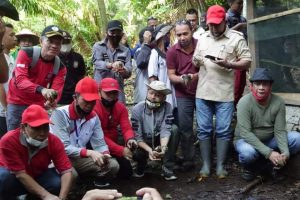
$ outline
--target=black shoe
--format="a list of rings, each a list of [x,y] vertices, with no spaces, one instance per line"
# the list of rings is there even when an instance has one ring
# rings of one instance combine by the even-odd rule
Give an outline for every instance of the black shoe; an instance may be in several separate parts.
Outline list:
[[[170,180],[176,180],[177,178],[172,170],[170,170],[163,165],[162,166],[162,171],[161,175],[163,176],[165,180],[169,181]]]
[[[255,179],[256,178],[256,174],[252,171],[245,169],[243,169],[241,177],[246,181],[251,181]]]

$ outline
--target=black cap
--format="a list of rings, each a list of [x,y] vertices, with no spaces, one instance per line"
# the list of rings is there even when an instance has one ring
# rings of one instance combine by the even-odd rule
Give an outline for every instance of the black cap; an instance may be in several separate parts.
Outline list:
[[[58,36],[62,37],[63,39],[63,32],[58,26],[54,25],[50,25],[48,26],[42,31],[41,36],[45,36],[49,38],[49,37]]]
[[[65,31],[62,32],[63,38],[65,40],[72,40],[72,37],[69,32]]]
[[[5,16],[10,18],[16,21],[19,21],[19,15],[15,7],[7,0],[1,0],[0,3],[0,11],[2,16]]]
[[[269,81],[273,82],[273,79],[270,73],[269,69],[265,68],[256,68],[251,78],[250,77],[250,82],[261,81]]]
[[[152,16],[151,16],[147,18],[147,21],[152,20],[157,20],[157,18]]]
[[[112,20],[108,22],[107,29],[109,31],[115,30],[119,30],[123,31],[123,27],[122,22],[121,22],[118,20]]]

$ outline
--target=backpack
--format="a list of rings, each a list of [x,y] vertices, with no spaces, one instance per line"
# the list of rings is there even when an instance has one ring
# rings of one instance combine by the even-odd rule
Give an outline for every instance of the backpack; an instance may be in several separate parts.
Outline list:
[[[21,49],[25,51],[27,53],[28,57],[30,57],[32,58],[31,64],[30,65],[29,70],[33,69],[36,65],[40,57],[41,51],[41,47],[37,46],[32,46],[34,47],[22,47]],[[54,78],[57,74],[59,70],[61,61],[60,62],[60,58],[57,56],[55,56],[53,71],[53,75],[51,80],[47,88],[51,88],[52,83]],[[15,78],[15,75],[13,71],[13,78]],[[31,53],[30,51],[32,51],[32,55],[30,56]],[[15,64],[17,64],[16,62]]]
[[[34,49],[33,50],[32,56],[32,60],[30,65],[30,69],[33,69],[36,65],[40,57],[41,51],[41,47],[35,46],[30,48]],[[55,56],[54,66],[53,71],[54,76],[58,73],[60,65],[60,61],[61,62],[59,57],[57,56]],[[26,51],[26,49],[30,49],[28,48],[20,48]]]

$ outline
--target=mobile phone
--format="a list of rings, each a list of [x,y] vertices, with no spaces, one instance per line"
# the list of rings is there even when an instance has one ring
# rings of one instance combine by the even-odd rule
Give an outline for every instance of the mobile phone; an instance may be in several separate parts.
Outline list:
[[[205,55],[204,57],[215,61],[220,60],[221,60],[223,59],[210,55]]]

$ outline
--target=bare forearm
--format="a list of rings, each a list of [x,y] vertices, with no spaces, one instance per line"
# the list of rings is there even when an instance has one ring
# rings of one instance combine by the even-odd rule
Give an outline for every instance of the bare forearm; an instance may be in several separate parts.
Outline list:
[[[4,83],[8,81],[8,65],[7,63],[3,52],[1,52],[0,55],[0,83]]]
[[[144,142],[140,142],[139,141],[138,146],[148,152],[151,151],[152,151],[152,149],[149,145]]]
[[[245,60],[241,60],[236,62],[231,62],[229,68],[235,69],[246,70],[250,68],[251,61]]]
[[[6,96],[5,90],[3,84],[0,84],[0,102],[2,106],[6,109],[7,105]]]
[[[69,172],[64,174],[61,176],[61,188],[59,196],[59,198],[64,199],[66,198],[71,188],[73,180],[72,173],[73,172]]]
[[[164,137],[160,139],[161,147],[166,147],[167,146],[169,141],[169,137]]]
[[[176,84],[183,84],[184,83],[181,77],[176,75],[173,73],[168,72],[169,80],[170,78],[171,83]]]

